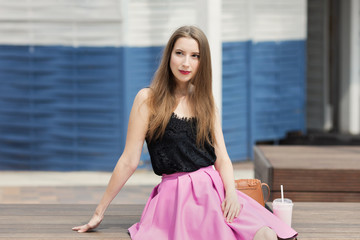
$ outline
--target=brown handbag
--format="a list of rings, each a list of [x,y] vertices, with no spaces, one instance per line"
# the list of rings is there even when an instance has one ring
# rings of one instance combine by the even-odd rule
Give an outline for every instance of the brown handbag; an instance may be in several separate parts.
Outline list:
[[[251,197],[263,206],[265,206],[265,204],[269,198],[270,194],[270,190],[269,186],[265,183],[260,183],[262,182],[258,179],[239,179],[235,180],[235,185],[236,189],[246,194]],[[262,189],[263,185],[267,187],[268,192],[266,200],[264,200],[264,197]]]

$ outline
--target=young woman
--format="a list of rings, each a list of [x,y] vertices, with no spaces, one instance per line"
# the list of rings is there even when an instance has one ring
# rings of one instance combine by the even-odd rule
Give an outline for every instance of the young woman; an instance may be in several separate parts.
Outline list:
[[[198,239],[217,240],[222,239],[267,240],[285,239],[295,237],[297,233],[250,197],[235,190],[233,170],[225,145],[219,117],[215,107],[212,92],[212,74],[209,44],[205,35],[198,27],[184,26],[174,32],[165,48],[162,60],[150,87],[140,90],[135,98],[130,115],[125,149],[116,166],[104,195],[89,223],[72,229],[79,232],[85,232],[98,226],[104,217],[104,213],[110,203],[133,173],[138,165],[144,140],[146,139],[154,172],[162,177],[161,183],[154,188],[142,214],[140,221],[129,228],[130,237],[135,240],[155,239],[160,240],[187,240]]]

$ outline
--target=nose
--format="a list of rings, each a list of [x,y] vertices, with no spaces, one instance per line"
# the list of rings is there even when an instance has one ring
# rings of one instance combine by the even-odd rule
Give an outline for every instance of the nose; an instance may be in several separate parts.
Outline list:
[[[190,65],[190,61],[189,63],[190,59],[190,56],[185,56],[183,63],[182,62],[183,67],[189,67]]]

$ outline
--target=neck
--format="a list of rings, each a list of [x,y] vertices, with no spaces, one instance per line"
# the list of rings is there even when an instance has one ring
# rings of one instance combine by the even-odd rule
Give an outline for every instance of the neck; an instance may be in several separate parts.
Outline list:
[[[175,96],[179,97],[183,97],[188,95],[189,91],[189,83],[185,83],[183,84],[178,84],[175,90]]]

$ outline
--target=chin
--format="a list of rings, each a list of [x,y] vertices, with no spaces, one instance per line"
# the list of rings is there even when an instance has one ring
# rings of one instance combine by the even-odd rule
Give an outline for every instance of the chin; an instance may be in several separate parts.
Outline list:
[[[176,81],[180,83],[187,83],[191,81],[191,78],[177,78],[176,76]]]

